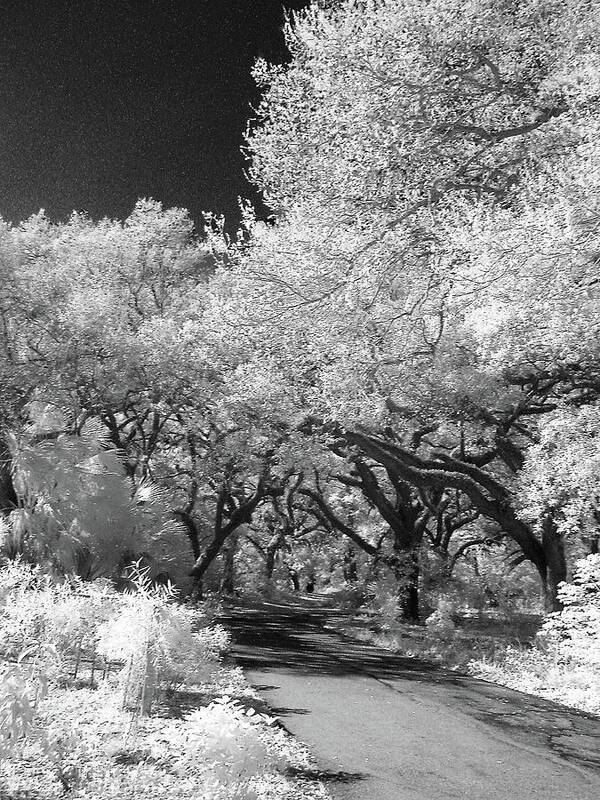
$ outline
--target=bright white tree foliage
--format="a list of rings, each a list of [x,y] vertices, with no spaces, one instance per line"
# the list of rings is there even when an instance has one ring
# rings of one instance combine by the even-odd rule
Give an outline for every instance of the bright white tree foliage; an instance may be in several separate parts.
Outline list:
[[[539,441],[528,450],[524,468],[520,477],[524,516],[537,521],[552,513],[561,532],[569,536],[578,536],[581,532],[592,538],[598,538],[598,516],[600,512],[600,409],[596,406],[584,406],[580,408],[564,407],[548,415],[540,424]]]
[[[589,356],[595,329],[587,324],[595,312],[593,222],[597,193],[595,102],[599,92],[598,7],[596,3],[403,2],[384,0],[371,3],[343,3],[337,11],[311,10],[286,31],[294,59],[287,70],[259,63],[255,75],[268,88],[261,108],[262,124],[249,136],[254,175],[281,218],[275,228],[251,223],[253,238],[234,282],[243,286],[235,312],[260,329],[260,339],[289,386],[301,390],[303,401],[337,418],[381,424],[386,404],[455,407],[457,395],[480,403],[515,400],[501,374],[506,367],[562,361],[584,351]]]
[[[535,419],[555,408],[558,398],[577,405],[594,403],[599,390],[597,265],[598,147],[597,105],[600,89],[600,5],[596,2],[499,2],[378,0],[320,5],[296,17],[286,32],[293,59],[285,69],[259,62],[254,73],[265,91],[257,125],[247,137],[253,173],[277,216],[273,226],[245,219],[248,236],[240,242],[237,258],[220,270],[212,313],[254,380],[241,381],[237,393],[240,404],[275,407],[286,424],[326,423],[335,436],[349,431],[354,448],[410,478],[442,490],[445,475],[522,547],[553,591],[564,576],[560,534],[534,535],[513,509],[516,472],[537,433]],[[424,426],[430,428],[429,438],[418,437],[421,461],[389,451],[398,441],[405,447]],[[357,436],[356,431],[388,440],[383,452]]]

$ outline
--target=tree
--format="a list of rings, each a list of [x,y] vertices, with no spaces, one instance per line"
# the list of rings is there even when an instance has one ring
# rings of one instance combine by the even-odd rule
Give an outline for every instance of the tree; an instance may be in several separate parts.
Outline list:
[[[282,483],[271,475],[271,465],[272,453],[268,452],[263,455],[263,462],[259,473],[255,476],[246,476],[233,461],[225,465],[224,473],[220,480],[214,475],[215,483],[218,487],[212,535],[204,550],[198,554],[190,572],[195,582],[195,593],[202,598],[202,580],[206,572],[226,544],[226,552],[233,559],[233,552],[231,542],[241,526],[250,523],[258,507],[270,496],[283,494]],[[231,578],[228,587],[232,588]],[[229,572],[233,568],[229,563]]]
[[[529,449],[523,469],[520,475],[520,493],[523,506],[521,512],[522,516],[542,528],[552,519],[558,531],[571,545],[570,549],[577,555],[585,548],[588,554],[597,553],[599,544],[600,499],[598,485],[600,477],[599,407],[585,405],[581,407],[566,405],[547,415],[540,422],[539,441]]]
[[[0,290],[0,368],[5,379],[2,429],[20,432],[27,423],[27,410],[35,403],[58,409],[64,417],[60,435],[70,448],[76,445],[86,426],[100,425],[124,465],[131,498],[144,486],[159,483],[170,492],[170,500],[186,527],[192,552],[199,547],[192,513],[198,490],[198,462],[210,447],[210,417],[220,393],[215,364],[219,364],[202,326],[204,292],[223,240],[215,233],[197,240],[188,213],[180,209],[165,209],[153,200],[140,200],[126,222],[106,220],[96,223],[77,213],[65,224],[54,225],[41,213],[15,228],[2,227],[2,267],[6,278]]]
[[[460,491],[475,513],[493,520],[537,568],[552,606],[565,571],[563,543],[553,522],[541,534],[519,516],[515,495],[518,473],[537,434],[535,419],[553,409],[558,399],[596,402],[595,297],[572,319],[573,300],[593,287],[595,217],[582,211],[596,202],[595,181],[582,180],[598,152],[594,111],[598,91],[598,4],[517,3],[397,2],[385,0],[310,10],[286,30],[294,61],[287,70],[258,63],[255,74],[267,91],[249,142],[254,177],[280,219],[270,227],[246,219],[251,237],[240,245],[238,260],[220,271],[220,319],[227,337],[246,349],[249,372],[256,370],[294,409],[287,422],[303,414],[314,422],[299,427],[345,448],[350,462],[380,465],[391,480],[411,488],[408,495]],[[429,433],[415,449],[410,444],[414,431],[427,426]],[[579,348],[572,355],[560,333]]]

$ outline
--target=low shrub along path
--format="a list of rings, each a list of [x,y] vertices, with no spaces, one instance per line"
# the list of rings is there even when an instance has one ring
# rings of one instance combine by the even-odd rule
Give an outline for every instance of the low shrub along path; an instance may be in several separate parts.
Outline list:
[[[335,612],[266,604],[259,607],[226,609],[221,620],[233,632],[233,654],[265,701],[284,726],[313,750],[320,775],[334,798],[346,800],[507,800],[539,798],[546,800],[598,800],[600,796],[600,720],[535,697],[436,667],[336,635]]]

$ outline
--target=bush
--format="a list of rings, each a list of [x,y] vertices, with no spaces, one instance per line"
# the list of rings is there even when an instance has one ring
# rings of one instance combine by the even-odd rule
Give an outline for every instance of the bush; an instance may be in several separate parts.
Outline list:
[[[592,713],[600,714],[600,554],[594,554],[577,562],[572,584],[562,583],[558,595],[564,606],[564,610],[548,615],[532,649],[508,647],[492,661],[486,660],[472,661],[469,666],[470,671],[480,677],[573,706]]]
[[[548,649],[553,652],[557,660],[568,664],[600,670],[600,554],[594,554],[577,561],[572,583],[563,583],[559,589],[558,596],[563,605],[563,610],[549,615],[542,628],[540,635],[540,646]]]
[[[16,560],[9,563],[0,570],[0,658],[15,660],[24,650],[33,648],[38,652],[53,653],[56,662],[77,658],[84,652],[90,654],[94,653],[98,626],[108,615],[111,603],[117,602],[118,595],[101,581],[86,585],[76,578],[58,583],[39,569]]]
[[[184,727],[172,725],[161,734],[161,740],[152,748],[152,756],[173,771],[182,779],[193,779],[203,785],[207,797],[247,800],[256,796],[250,784],[252,779],[275,770],[284,764],[281,755],[273,750],[264,734],[264,727],[273,721],[267,716],[255,713],[253,709],[245,709],[238,703],[224,696],[207,707],[196,710],[185,716]],[[202,759],[197,758],[202,752]]]
[[[201,625],[201,616],[198,612],[176,603],[176,591],[170,586],[154,586],[148,576],[148,571],[138,566],[130,571],[134,589],[121,596],[113,614],[98,629],[98,652],[110,659],[118,659],[124,662],[122,686],[125,707],[148,714],[159,686],[172,689],[183,684],[198,684],[207,680],[218,665],[218,655],[229,643],[228,633],[220,626],[197,631],[193,630]]]
[[[15,561],[0,571],[0,625],[6,658],[14,659],[0,665],[0,796],[28,796],[33,787],[43,787],[44,798],[59,798],[67,792],[73,800],[91,800],[100,797],[133,800],[193,800],[254,800],[279,797],[290,800],[305,796],[299,782],[286,776],[279,768],[292,761],[298,764],[298,748],[291,745],[286,734],[267,717],[249,710],[227,697],[177,719],[183,705],[170,704],[167,716],[138,714],[148,710],[156,690],[182,683],[200,682],[197,692],[187,692],[179,699],[187,705],[191,694],[198,704],[220,692],[251,694],[239,668],[218,667],[218,655],[229,643],[228,633],[220,626],[204,627],[207,617],[176,602],[172,587],[153,587],[144,570],[133,570],[133,591],[121,595],[102,583],[84,584],[77,580],[56,583],[37,569]],[[66,678],[82,647],[123,661],[120,677],[124,697],[111,679],[77,689]],[[325,797],[313,788],[310,797]]]

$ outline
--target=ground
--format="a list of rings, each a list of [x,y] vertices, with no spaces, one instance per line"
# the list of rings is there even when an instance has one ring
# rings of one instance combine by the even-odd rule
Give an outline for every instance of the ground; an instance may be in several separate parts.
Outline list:
[[[341,624],[336,612],[264,603],[260,607],[225,609],[222,619],[234,635],[233,654],[272,712],[281,718],[284,727],[311,747],[321,775],[333,797],[342,800],[433,800],[459,797],[463,800],[527,800],[538,797],[547,800],[596,800],[600,795],[600,720],[558,705],[409,658],[403,658],[337,634],[333,629]]]

